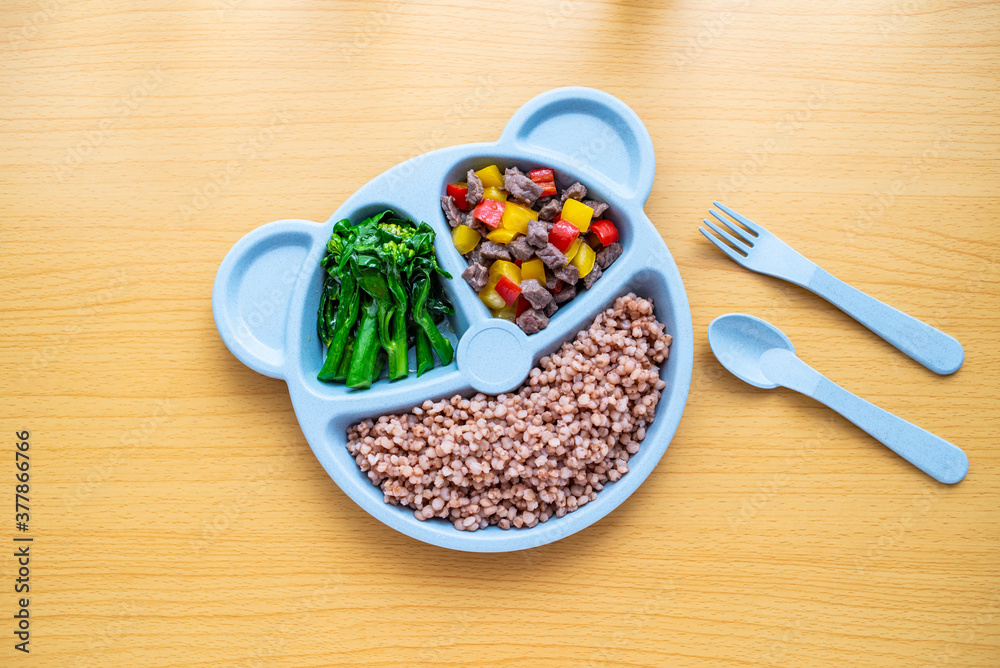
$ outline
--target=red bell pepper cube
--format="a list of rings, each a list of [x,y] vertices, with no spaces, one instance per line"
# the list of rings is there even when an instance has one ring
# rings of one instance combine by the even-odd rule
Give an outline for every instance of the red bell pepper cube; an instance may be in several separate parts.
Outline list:
[[[519,267],[523,266],[522,265],[522,260],[518,259],[515,259],[514,262],[515,265]]]
[[[552,196],[557,194],[554,178],[554,170],[547,168],[541,168],[543,169],[531,170],[528,175],[531,180],[543,188],[540,197],[545,197]]]
[[[563,282],[560,280],[556,280],[555,284],[550,288],[551,292],[555,294],[560,293],[563,288]]]
[[[523,296],[519,296],[517,300],[515,318],[515,320],[526,310],[530,307],[527,301]]]
[[[512,305],[518,298],[522,290],[519,285],[506,276],[501,276],[495,287],[496,292],[503,298],[507,305]]]
[[[468,185],[463,186],[459,184],[448,184],[446,187],[446,194],[453,197],[458,208],[463,211],[468,209],[467,195],[468,191]]]
[[[574,225],[564,220],[560,219],[553,225],[549,235],[549,241],[562,252],[565,253],[580,234],[580,230]]]
[[[483,199],[474,209],[472,214],[474,218],[480,221],[491,229],[496,229],[500,224],[505,207],[505,202],[491,199]]]
[[[603,246],[607,246],[619,240],[619,233],[616,227],[611,221],[603,219],[591,222],[590,229],[598,238],[600,242]]]

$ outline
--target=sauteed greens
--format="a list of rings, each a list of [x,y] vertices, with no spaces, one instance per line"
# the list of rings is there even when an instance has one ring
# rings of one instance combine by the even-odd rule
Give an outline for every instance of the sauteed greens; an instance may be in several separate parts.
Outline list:
[[[326,271],[317,317],[317,332],[328,352],[317,379],[327,382],[345,382],[349,388],[367,389],[387,364],[389,381],[403,378],[409,375],[408,351],[412,344],[416,349],[416,371],[418,376],[434,367],[432,349],[444,366],[453,359],[453,345],[439,330],[437,324],[454,311],[433,275],[452,277],[437,264],[434,248],[435,233],[429,225],[400,218],[390,209],[353,225],[347,218],[335,224],[321,265]]]

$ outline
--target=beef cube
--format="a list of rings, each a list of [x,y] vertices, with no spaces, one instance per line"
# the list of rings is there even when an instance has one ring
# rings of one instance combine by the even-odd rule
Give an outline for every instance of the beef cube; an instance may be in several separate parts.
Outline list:
[[[441,197],[441,206],[450,227],[455,228],[462,224],[463,220],[461,211],[458,208],[453,197],[449,195],[445,195]]]
[[[565,266],[567,259],[565,255],[555,246],[548,242],[545,247],[537,251],[537,257],[542,260],[547,267],[554,270]]]
[[[480,264],[485,266],[488,261],[483,258],[481,250],[482,243],[480,243],[471,251],[465,255],[466,261],[470,264]]]
[[[466,195],[466,200],[469,207],[473,207],[481,201],[484,192],[484,188],[481,181],[474,171],[470,169],[467,174],[467,179],[468,191]]]
[[[534,309],[544,309],[552,300],[552,294],[535,279],[528,279],[521,282],[521,296],[527,300]]]
[[[488,270],[484,265],[477,263],[470,264],[463,272],[462,276],[474,291],[479,292],[488,284],[489,276]]]
[[[557,293],[552,294],[556,303],[561,304],[574,298],[577,292],[575,284],[566,284],[564,283],[561,290]]]
[[[596,281],[600,278],[603,273],[600,267],[595,264],[592,269],[582,280],[583,285],[586,289],[590,289]]]
[[[547,317],[551,318],[558,310],[559,306],[553,298],[544,308],[543,311]]]
[[[593,200],[585,200],[582,202],[593,209],[592,220],[598,220],[601,216],[609,207],[609,204]]]
[[[611,264],[621,256],[623,249],[619,242],[615,242],[603,248],[596,253],[595,264],[603,270],[607,269]]]
[[[539,249],[545,248],[548,243],[549,227],[544,220],[531,220],[528,224],[528,233],[526,238],[528,243],[532,246]]]
[[[505,170],[503,179],[505,188],[513,199],[526,206],[532,207],[541,194],[543,189],[541,185],[537,184],[524,174],[517,167],[513,167]]]
[[[581,182],[576,182],[564,190],[561,196],[561,202],[563,203],[568,199],[582,200],[586,197],[587,191],[586,187]]]
[[[482,258],[485,260],[495,260],[499,259],[511,261],[510,253],[506,245],[500,244],[487,240],[481,242],[479,246]]]
[[[568,264],[563,267],[557,268],[553,270],[554,275],[560,280],[569,285],[575,285],[579,278],[579,272],[578,267],[572,264]]]
[[[525,237],[518,237],[509,243],[507,246],[510,253],[514,259],[523,261],[531,259],[535,253],[535,249],[530,245]]]
[[[515,323],[527,334],[534,334],[548,326],[549,320],[543,313],[533,309],[526,309],[520,316],[516,318]]]
[[[558,199],[552,198],[541,206],[538,213],[539,219],[546,221],[550,221],[554,220],[561,210],[561,203]]]

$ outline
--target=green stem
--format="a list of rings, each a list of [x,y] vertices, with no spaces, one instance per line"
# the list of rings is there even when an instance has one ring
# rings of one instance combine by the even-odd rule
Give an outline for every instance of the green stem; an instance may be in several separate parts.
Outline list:
[[[433,368],[434,364],[432,351],[429,339],[423,329],[418,327],[416,331],[416,351],[417,373],[418,377]]]
[[[378,337],[378,314],[379,308],[377,302],[373,302],[364,310],[356,339],[347,376],[347,387],[361,389],[370,388],[377,354],[380,349]]]
[[[334,330],[324,364],[318,375],[319,380],[328,382],[334,380],[346,347],[349,335],[357,319],[360,298],[357,291],[356,282],[352,275],[347,275],[342,280],[340,300],[338,305]]]
[[[391,342],[391,347],[388,351],[389,368],[388,375],[390,380],[396,380],[407,377],[409,373],[406,322],[405,314],[396,308],[391,324],[392,329]]]
[[[439,331],[430,314],[425,309],[418,314],[413,314],[417,324],[428,337],[433,348],[441,362],[442,366],[446,366],[452,361],[454,352],[451,342]]]
[[[354,344],[354,340],[352,339],[347,342],[346,348],[339,365],[336,374],[333,379],[334,381],[343,383],[346,379],[350,364]]]

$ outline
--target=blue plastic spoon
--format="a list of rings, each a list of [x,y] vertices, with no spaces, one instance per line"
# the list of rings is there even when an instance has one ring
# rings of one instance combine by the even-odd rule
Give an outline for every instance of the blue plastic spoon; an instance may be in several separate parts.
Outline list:
[[[822,403],[836,411],[906,460],[940,482],[951,484],[959,482],[968,472],[969,465],[967,455],[955,445],[860,398],[837,385],[799,359],[789,338],[773,325],[757,317],[734,313],[718,317],[709,325],[708,336],[711,349],[723,366],[740,379],[759,388],[772,389],[781,386],[797,391]]]

